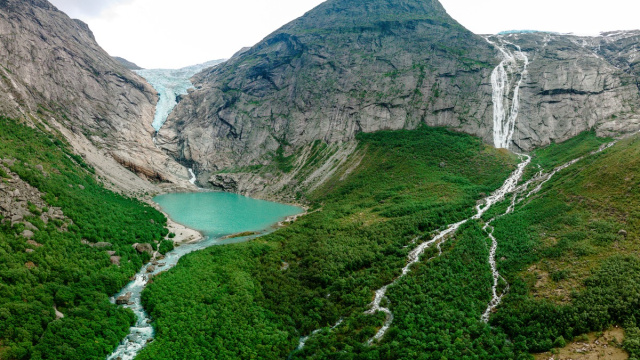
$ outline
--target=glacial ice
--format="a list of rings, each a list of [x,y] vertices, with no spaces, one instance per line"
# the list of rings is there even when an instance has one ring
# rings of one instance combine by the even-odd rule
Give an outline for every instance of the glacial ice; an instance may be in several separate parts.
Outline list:
[[[180,69],[147,69],[134,71],[139,75],[149,82],[159,94],[159,100],[156,109],[154,120],[152,125],[156,131],[159,131],[166,121],[168,117],[177,104],[179,96],[188,94],[188,90],[193,88],[190,78],[203,70],[218,65],[225,60],[214,60],[205,63],[191,66]]]

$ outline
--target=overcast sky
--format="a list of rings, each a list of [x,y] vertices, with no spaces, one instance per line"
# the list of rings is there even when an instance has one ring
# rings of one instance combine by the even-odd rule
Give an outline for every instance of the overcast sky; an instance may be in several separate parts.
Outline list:
[[[227,58],[244,46],[251,46],[281,26],[320,4],[323,0],[107,0],[49,0],[55,5],[70,16],[87,22],[94,33],[99,44],[113,56],[121,56],[146,68],[177,68],[216,59]],[[596,34],[602,31],[639,29],[640,0],[608,0],[604,1],[574,0],[440,0],[449,14],[470,30],[483,34],[516,29],[526,29],[585,34]]]

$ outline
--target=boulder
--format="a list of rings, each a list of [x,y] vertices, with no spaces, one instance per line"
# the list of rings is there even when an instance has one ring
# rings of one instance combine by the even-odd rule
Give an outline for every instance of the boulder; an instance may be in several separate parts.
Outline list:
[[[25,230],[20,234],[24,237],[28,239],[31,239],[35,234],[30,230]]]
[[[141,254],[146,252],[147,253],[152,256],[153,256],[154,252],[152,245],[148,243],[143,243],[145,244],[134,244],[134,248]]]
[[[29,222],[25,222],[24,224],[26,229],[36,231],[39,229],[33,225],[33,224]]]
[[[618,235],[620,235],[626,237],[628,234],[626,230],[621,229],[618,233]]]
[[[120,266],[121,257],[119,256],[111,256],[110,259],[111,264],[113,265]]]
[[[110,247],[114,246],[110,243],[106,242],[99,242],[94,244],[91,246],[98,248],[102,248]]]
[[[148,266],[146,270],[147,270],[148,273],[151,273],[155,271],[156,269],[154,265],[149,265],[151,266]]]
[[[27,244],[35,247],[40,247],[43,245],[41,244],[40,244],[33,240],[29,240],[28,239]]]
[[[25,262],[25,267],[28,269],[33,269],[37,267],[37,265],[34,265],[36,264],[30,261],[26,263]]]
[[[116,299],[116,304],[119,305],[127,305],[130,301],[132,294],[133,293],[129,292],[124,295],[120,296]]]

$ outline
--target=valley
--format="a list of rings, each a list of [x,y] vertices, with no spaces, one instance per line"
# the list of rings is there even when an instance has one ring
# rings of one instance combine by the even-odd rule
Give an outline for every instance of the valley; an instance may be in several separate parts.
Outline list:
[[[508,31],[493,35],[476,35],[452,18],[437,0],[328,0],[230,58],[177,69],[142,69],[131,61],[106,54],[85,22],[73,20],[46,0],[0,0],[0,199],[0,360],[89,359],[459,359],[640,358],[640,216],[640,140],[639,31],[616,31],[592,37],[536,31]]]

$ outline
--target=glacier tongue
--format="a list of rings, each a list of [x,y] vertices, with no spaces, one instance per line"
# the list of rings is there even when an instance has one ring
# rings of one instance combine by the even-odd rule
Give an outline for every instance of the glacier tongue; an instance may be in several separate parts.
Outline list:
[[[188,94],[188,90],[194,87],[189,78],[205,69],[217,65],[225,61],[223,60],[215,60],[205,63],[191,66],[180,69],[147,69],[134,71],[139,75],[149,82],[159,94],[159,100],[156,109],[154,120],[152,125],[156,131],[159,131],[176,105],[179,96]]]

